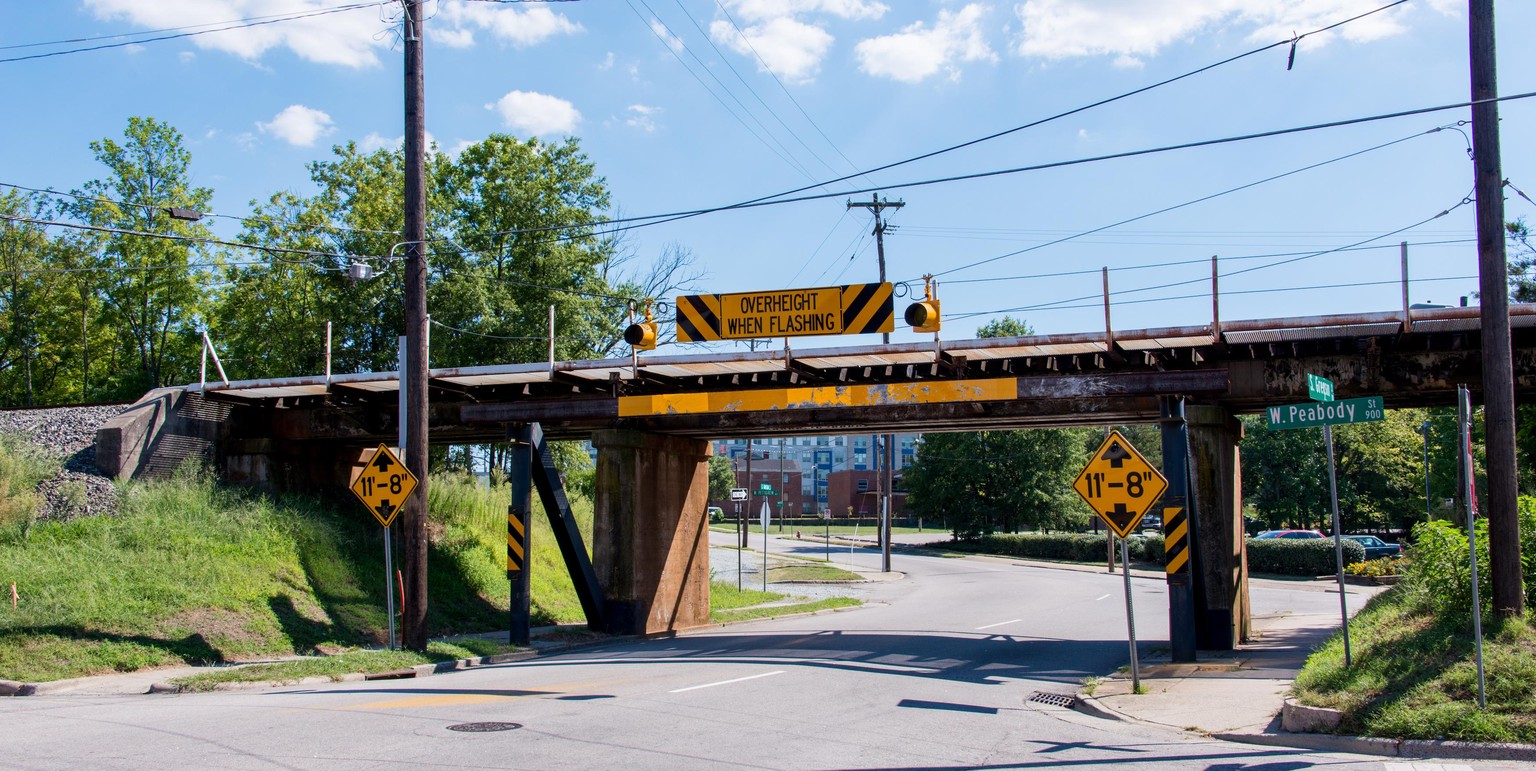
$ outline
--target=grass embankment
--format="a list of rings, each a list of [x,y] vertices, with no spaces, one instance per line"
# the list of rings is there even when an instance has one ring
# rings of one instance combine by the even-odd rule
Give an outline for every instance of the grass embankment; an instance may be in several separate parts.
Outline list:
[[[374,671],[508,650],[496,643],[434,644],[426,654],[361,650],[387,638],[382,529],[352,500],[261,493],[220,486],[201,474],[124,486],[116,514],[63,522],[33,522],[33,485],[53,472],[49,462],[9,442],[0,442],[0,679],[39,681],[174,665],[227,663],[295,656],[329,656],[265,666],[275,680],[346,671]],[[508,599],[504,568],[507,488],[485,488],[469,478],[438,475],[429,486],[431,519],[429,636],[505,629]],[[582,623],[583,613],[545,517],[536,510],[531,535],[533,625]],[[591,504],[578,499],[573,504],[580,527],[590,544]],[[20,598],[14,609],[6,601],[13,580]],[[252,679],[225,669],[218,677]]]
[[[1376,597],[1350,623],[1353,665],[1345,668],[1342,637],[1336,636],[1311,657],[1295,683],[1301,703],[1343,710],[1342,733],[1405,739],[1451,739],[1467,741],[1536,743],[1536,633],[1524,619],[1485,623],[1484,655],[1487,709],[1477,707],[1477,687],[1470,619],[1442,619],[1410,602],[1411,589],[1401,585]]]

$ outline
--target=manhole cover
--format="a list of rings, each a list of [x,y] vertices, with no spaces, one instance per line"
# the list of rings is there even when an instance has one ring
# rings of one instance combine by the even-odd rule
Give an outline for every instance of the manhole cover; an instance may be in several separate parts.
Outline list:
[[[498,732],[518,729],[522,727],[520,723],[506,722],[473,722],[447,726],[447,730],[458,732],[473,733]]]
[[[1046,704],[1066,708],[1071,708],[1075,702],[1075,697],[1071,695],[1036,691],[1029,696],[1026,701]]]

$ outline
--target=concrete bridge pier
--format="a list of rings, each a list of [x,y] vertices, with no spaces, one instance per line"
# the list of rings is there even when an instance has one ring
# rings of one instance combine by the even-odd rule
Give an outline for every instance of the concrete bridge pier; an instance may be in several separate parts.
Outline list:
[[[1194,577],[1196,644],[1200,650],[1229,650],[1250,636],[1251,615],[1248,600],[1248,581],[1242,508],[1241,464],[1238,443],[1243,437],[1243,426],[1227,409],[1218,406],[1190,405],[1186,409],[1192,482],[1191,507],[1195,558]]]
[[[707,625],[710,616],[707,502],[709,444],[703,440],[624,430],[599,430],[591,436],[597,451],[593,535],[593,563],[604,593],[606,629],[611,633],[653,635]]]

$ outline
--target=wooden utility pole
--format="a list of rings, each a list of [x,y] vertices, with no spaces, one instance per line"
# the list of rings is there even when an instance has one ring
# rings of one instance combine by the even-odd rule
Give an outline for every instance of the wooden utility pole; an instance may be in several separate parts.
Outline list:
[[[876,485],[880,490],[880,541],[882,548],[882,571],[891,572],[890,564],[891,472],[889,459],[887,460],[883,484],[880,471],[882,452],[879,435],[873,435],[869,455],[871,468],[876,471]],[[883,236],[887,226],[881,215],[885,208],[899,209],[905,206],[903,201],[882,200],[876,192],[870,202],[847,202],[847,208],[866,208],[873,214],[875,223],[873,233],[876,237],[879,274],[879,282],[886,283],[886,265],[883,247]],[[893,437],[889,433],[882,438],[887,452]],[[889,333],[882,333],[882,344],[889,344]]]
[[[405,335],[407,339],[407,361],[402,363],[402,373],[410,372],[405,379],[408,429],[404,461],[420,482],[404,510],[403,551],[406,601],[403,610],[403,645],[410,650],[425,651],[427,646],[428,552],[427,512],[428,460],[427,412],[427,371],[428,367],[425,242],[426,238],[426,191],[422,0],[402,0],[404,9],[405,95],[404,167]]]
[[[1487,507],[1493,609],[1505,618],[1522,615],[1524,604],[1517,505],[1513,382],[1501,165],[1497,102],[1497,88],[1493,0],[1469,0],[1469,45],[1472,101],[1472,132],[1475,180],[1476,226],[1478,240],[1483,381],[1488,482]]]

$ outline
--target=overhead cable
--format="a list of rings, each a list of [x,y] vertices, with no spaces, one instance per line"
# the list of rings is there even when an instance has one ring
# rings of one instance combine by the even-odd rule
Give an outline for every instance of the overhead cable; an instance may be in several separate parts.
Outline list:
[[[151,37],[87,47],[4,58],[0,58],[0,63],[8,63],[102,50],[191,37],[218,32],[257,27],[349,11],[392,4],[395,0],[374,0],[370,2],[357,3],[312,11],[271,17],[257,17],[217,28],[180,32]]]

